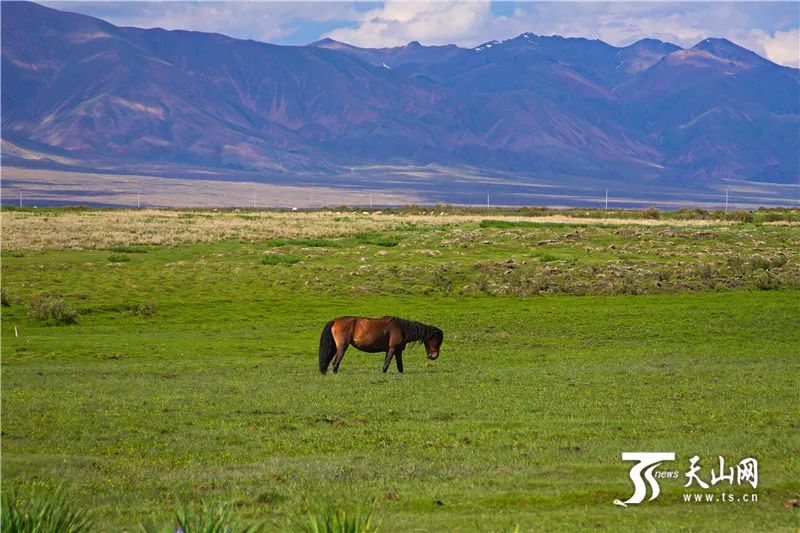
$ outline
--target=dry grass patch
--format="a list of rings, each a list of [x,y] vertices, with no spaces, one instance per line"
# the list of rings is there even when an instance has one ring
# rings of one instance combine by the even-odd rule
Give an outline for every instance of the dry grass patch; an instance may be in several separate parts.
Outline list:
[[[5,250],[86,249],[111,249],[115,247],[148,246],[175,246],[183,244],[215,242],[232,239],[254,242],[270,239],[312,239],[349,236],[371,232],[392,230],[401,223],[423,225],[474,223],[487,219],[486,215],[420,215],[361,213],[342,213],[326,211],[298,212],[250,211],[201,211],[144,209],[140,210],[128,210],[48,211],[6,211],[1,213],[3,245]],[[594,218],[579,218],[558,215],[535,217],[513,216],[492,216],[487,218],[508,221],[592,225],[665,225],[681,227],[727,225],[731,222],[703,220],[660,221],[649,219],[626,220]]]

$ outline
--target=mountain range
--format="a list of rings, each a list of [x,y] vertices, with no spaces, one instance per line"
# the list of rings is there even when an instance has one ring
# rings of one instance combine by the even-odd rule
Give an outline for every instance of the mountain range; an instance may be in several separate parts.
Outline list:
[[[3,165],[179,176],[212,176],[288,184],[316,184],[401,189],[412,183],[424,198],[457,202],[473,191],[492,189],[507,193],[532,187],[579,191],[611,186],[646,198],[712,195],[732,186],[769,195],[768,189],[798,185],[800,171],[800,71],[774,63],[725,39],[706,39],[687,49],[649,38],[621,48],[596,40],[525,33],[509,40],[486,42],[475,47],[409,45],[369,50],[326,39],[304,46],[282,46],[200,32],[118,27],[98,19],[25,2],[2,2],[2,119]]]

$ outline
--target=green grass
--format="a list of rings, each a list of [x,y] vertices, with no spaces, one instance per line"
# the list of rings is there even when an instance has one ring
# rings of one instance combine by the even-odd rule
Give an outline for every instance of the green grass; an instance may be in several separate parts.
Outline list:
[[[330,239],[314,238],[305,238],[301,239],[272,239],[264,242],[265,245],[273,248],[287,246],[308,247],[331,248],[340,246],[339,242]]]
[[[106,250],[33,252],[2,258],[3,287],[10,305],[2,308],[2,491],[50,491],[63,484],[72,506],[91,510],[98,531],[132,530],[151,516],[153,527],[175,524],[176,501],[214,521],[203,509],[226,509],[226,519],[238,524],[266,523],[280,531],[327,520],[319,505],[389,531],[551,531],[578,530],[645,531],[794,530],[798,514],[782,504],[799,493],[800,435],[797,419],[800,359],[797,229],[747,225],[715,229],[713,236],[676,228],[489,227],[466,223],[424,231],[397,228],[378,233],[398,241],[390,248],[351,238],[331,236],[337,247],[300,246],[287,254],[263,255],[268,243],[223,242],[152,249],[123,264],[109,264]],[[682,501],[684,479],[664,479],[658,500],[623,510],[611,503],[632,493],[623,451],[675,451],[675,470],[686,471],[689,456],[699,455],[706,480],[721,454],[730,464],[752,455],[761,466],[758,503],[688,504]],[[383,356],[348,350],[338,375],[320,375],[316,367],[319,333],[328,319],[347,314],[379,316],[393,314],[437,325],[446,333],[440,359],[428,362],[420,346],[407,349],[404,374],[379,372]],[[77,325],[47,325],[28,316],[28,304],[38,294],[46,294],[79,313]],[[276,269],[260,264],[269,257],[279,257]]]
[[[364,232],[356,234],[357,243],[384,247],[393,247],[399,245],[399,239],[393,236],[376,232]]]
[[[127,253],[131,254],[148,253],[149,249],[143,246],[117,246],[111,248],[111,251],[118,253]]]
[[[269,255],[265,256],[261,259],[261,263],[265,265],[294,264],[300,261],[300,259],[298,256],[285,254],[283,255],[277,254],[279,255]]]
[[[555,222],[544,222],[522,221],[515,221],[491,219],[487,219],[480,222],[480,228],[498,228],[502,229],[511,228],[526,228],[549,227],[561,228],[580,227],[588,227],[588,224],[565,223]]]

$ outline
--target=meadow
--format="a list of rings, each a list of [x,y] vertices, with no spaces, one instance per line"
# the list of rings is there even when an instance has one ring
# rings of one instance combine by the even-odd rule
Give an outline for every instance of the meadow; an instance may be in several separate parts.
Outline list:
[[[41,495],[61,488],[73,504],[90,511],[96,531],[134,531],[147,522],[169,526],[174,508],[225,507],[239,524],[263,523],[270,530],[297,530],[308,515],[333,508],[370,517],[380,531],[720,531],[795,531],[800,524],[798,509],[784,504],[800,496],[800,424],[796,415],[800,385],[800,226],[792,222],[772,223],[764,218],[734,220],[582,216],[578,213],[323,212],[45,209],[2,212],[2,489]],[[348,350],[338,375],[320,375],[316,367],[319,334],[328,319],[347,314],[378,316],[392,314],[440,326],[446,334],[440,359],[428,362],[421,346],[406,350],[404,374],[380,372],[382,355]],[[699,455],[705,479],[722,455],[731,464],[750,456],[759,460],[758,502],[685,503],[684,479],[662,479],[659,499],[623,509],[611,503],[632,493],[624,451],[675,451],[674,470],[686,471],[690,456]]]

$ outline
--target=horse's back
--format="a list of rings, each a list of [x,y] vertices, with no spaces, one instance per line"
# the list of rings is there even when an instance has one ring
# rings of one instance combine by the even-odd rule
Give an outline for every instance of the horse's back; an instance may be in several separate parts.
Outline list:
[[[388,323],[394,320],[398,320],[398,317],[388,315],[377,318],[372,317],[356,316],[349,315],[347,316],[343,316],[333,319],[333,322],[375,322]]]

